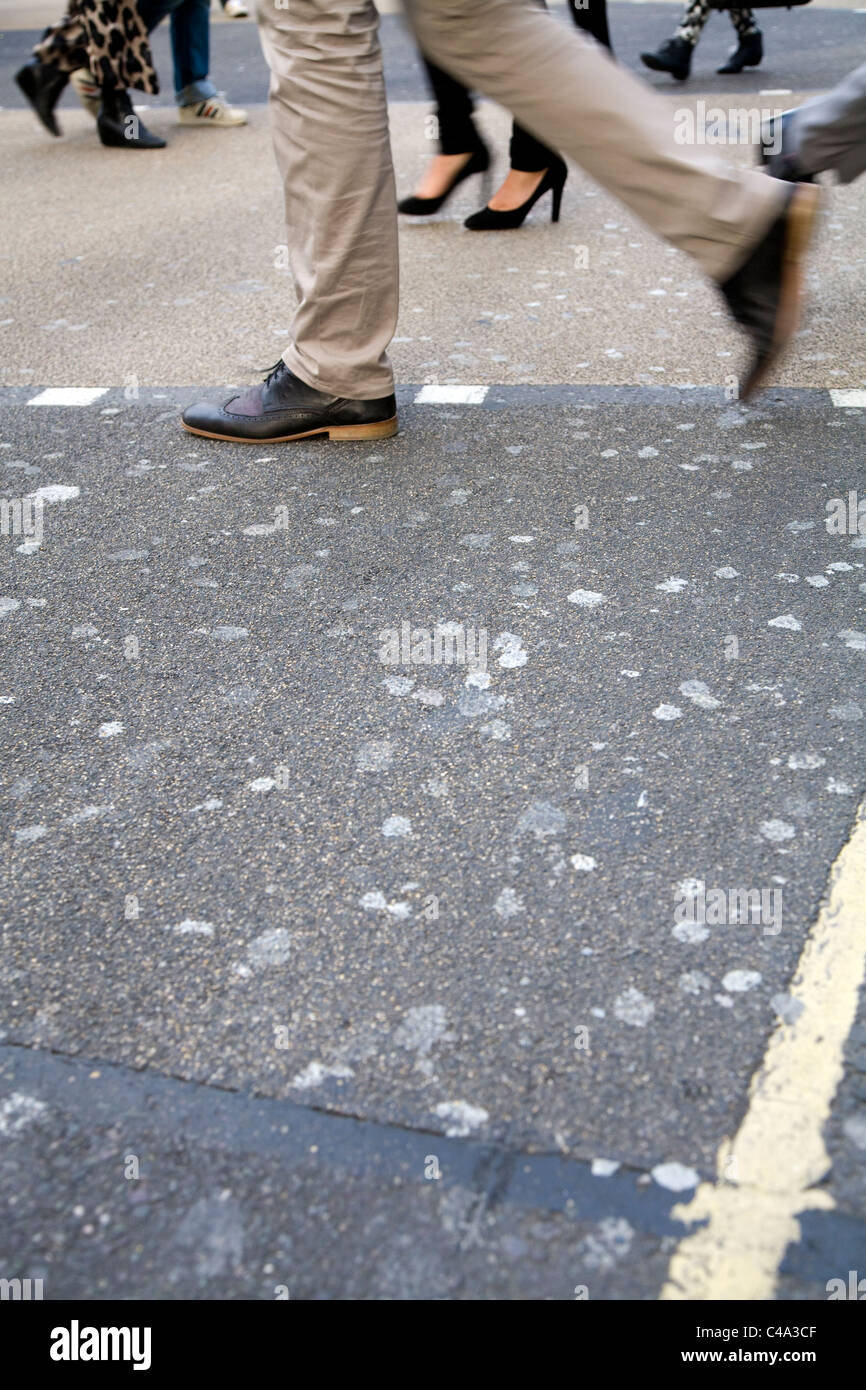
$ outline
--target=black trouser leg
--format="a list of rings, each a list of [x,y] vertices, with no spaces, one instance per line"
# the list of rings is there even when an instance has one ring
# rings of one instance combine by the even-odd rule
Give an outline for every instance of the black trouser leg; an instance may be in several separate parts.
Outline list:
[[[588,33],[612,53],[612,48],[609,32],[606,0],[585,0],[584,5],[577,0],[568,0],[572,18],[577,27]]]
[[[470,93],[461,83],[426,59],[422,53],[422,59],[437,108],[440,150],[443,155],[453,155],[469,153],[478,148],[481,142],[472,118],[474,107]]]
[[[469,152],[477,147],[479,139],[472,117],[474,108],[470,93],[462,84],[422,56],[437,107],[440,147],[442,154],[457,154]],[[513,170],[538,172],[549,167],[559,157],[518,123],[513,122],[510,144],[510,163]],[[574,24],[611,50],[607,15],[606,0],[568,0]]]

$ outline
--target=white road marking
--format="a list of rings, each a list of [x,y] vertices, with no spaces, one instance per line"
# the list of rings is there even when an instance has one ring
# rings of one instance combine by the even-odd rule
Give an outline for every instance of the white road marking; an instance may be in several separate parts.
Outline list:
[[[671,1260],[661,1300],[772,1300],[778,1268],[788,1245],[801,1239],[798,1217],[803,1211],[833,1209],[833,1197],[819,1186],[831,1166],[822,1133],[842,1074],[845,1043],[856,1016],[859,991],[866,964],[866,800],[859,808],[851,835],[831,869],[826,895],[801,955],[789,994],[802,1007],[791,1023],[779,1020],[768,1044],[760,1070],[752,1079],[748,1110],[733,1141],[724,1140],[717,1156],[717,1181],[702,1183],[691,1201],[672,1210],[676,1220],[707,1223],[683,1238]]]
[[[426,385],[419,389],[414,399],[414,404],[459,404],[478,405],[483,403],[489,390],[490,385]],[[92,404],[109,392],[109,387],[58,387],[44,389],[26,403],[33,406],[60,406],[83,407]],[[834,406],[842,408],[866,408],[866,390],[859,388],[850,389],[830,388],[829,395]],[[781,92],[763,92],[762,95],[785,94]],[[507,388],[508,383],[497,383],[497,386]],[[644,0],[632,0],[633,4]],[[682,385],[676,389],[686,389]]]
[[[67,387],[69,388],[47,388],[26,403],[32,406],[88,406],[106,394],[110,388],[105,387],[95,388]]]
[[[475,405],[483,403],[488,390],[488,386],[466,385],[456,385],[442,386],[426,385],[419,390],[414,400],[414,404],[471,404]]]

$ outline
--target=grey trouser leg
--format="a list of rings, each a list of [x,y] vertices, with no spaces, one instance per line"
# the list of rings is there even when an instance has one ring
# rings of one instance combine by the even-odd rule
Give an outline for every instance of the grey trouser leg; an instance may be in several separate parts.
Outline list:
[[[371,0],[286,0],[285,6],[260,0],[258,16],[263,49],[271,70],[270,101],[274,146],[285,195],[289,261],[299,303],[292,324],[292,344],[283,355],[287,366],[311,387],[353,399],[374,399],[392,393],[393,376],[386,350],[396,326],[398,302],[397,213],[377,13]]]
[[[759,172],[732,167],[700,151],[675,143],[673,110],[647,86],[615,63],[600,47],[543,10],[523,0],[405,0],[422,52],[465,84],[496,100],[538,139],[576,161],[596,181],[622,201],[657,234],[694,257],[709,276],[721,281],[733,273],[781,210],[785,193]]]
[[[811,100],[798,109],[793,120],[793,145],[798,167],[805,173],[812,174],[832,170],[836,172],[840,182],[849,184],[866,170],[866,62],[850,74],[832,90]]]

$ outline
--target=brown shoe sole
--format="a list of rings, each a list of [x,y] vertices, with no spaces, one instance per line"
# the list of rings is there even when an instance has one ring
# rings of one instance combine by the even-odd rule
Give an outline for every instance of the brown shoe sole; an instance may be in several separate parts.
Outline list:
[[[774,327],[773,343],[767,355],[756,366],[742,388],[740,399],[746,402],[754,395],[774,365],[797,328],[801,312],[803,292],[803,260],[814,231],[820,198],[819,187],[813,184],[797,184],[788,210],[778,311]]]
[[[366,424],[336,426],[332,425],[285,436],[260,439],[245,438],[224,434],[220,434],[195,428],[181,421],[183,428],[188,432],[198,436],[225,442],[257,444],[261,446],[303,439],[318,435],[327,435],[330,440],[342,442],[388,438],[398,433],[398,418],[395,416],[388,420]]]

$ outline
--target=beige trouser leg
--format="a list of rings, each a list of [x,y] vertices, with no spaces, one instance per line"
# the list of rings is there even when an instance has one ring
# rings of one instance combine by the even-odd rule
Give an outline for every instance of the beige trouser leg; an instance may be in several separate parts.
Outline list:
[[[398,273],[395,194],[376,13],[371,0],[283,0],[260,0],[261,39],[271,70],[272,123],[277,158],[285,186],[289,252],[299,302],[285,361],[308,385],[353,398],[373,398],[391,393],[393,379],[385,350],[396,325]],[[499,102],[544,143],[570,156],[665,239],[694,257],[709,276],[721,281],[733,273],[779,212],[786,192],[781,184],[755,171],[737,169],[676,143],[673,110],[578,32],[524,0],[406,0],[422,48],[440,67]]]
[[[605,51],[567,24],[524,0],[404,0],[422,50],[441,68],[500,103],[540,140],[576,161],[591,177],[617,197],[661,237],[694,257],[708,275],[721,282],[734,272],[781,209],[785,189],[758,171],[737,169],[674,141],[674,111],[645,85],[614,62]]]
[[[290,264],[299,303],[292,324],[292,344],[283,355],[287,366],[311,387],[354,399],[374,399],[392,393],[393,376],[386,350],[396,328],[398,301],[397,214],[377,13],[371,0],[285,0],[284,8],[270,0],[259,0],[260,36],[271,71],[271,122],[277,161],[284,185]]]

